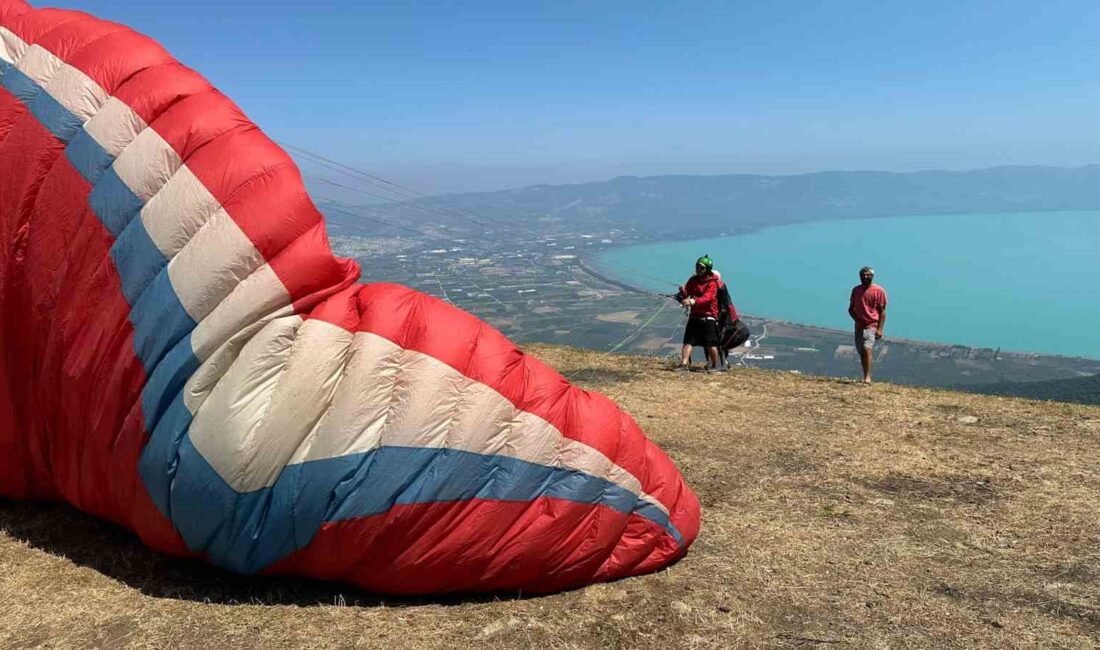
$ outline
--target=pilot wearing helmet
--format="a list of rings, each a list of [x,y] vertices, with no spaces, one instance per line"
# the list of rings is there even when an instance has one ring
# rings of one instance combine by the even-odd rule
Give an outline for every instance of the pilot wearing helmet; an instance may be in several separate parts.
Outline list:
[[[709,256],[705,255],[697,259],[694,274],[681,288],[677,297],[689,314],[683,340],[680,369],[690,369],[693,346],[700,346],[704,348],[707,361],[705,371],[718,371],[718,326],[719,306],[717,298],[718,288],[718,280],[713,271],[713,262]]]

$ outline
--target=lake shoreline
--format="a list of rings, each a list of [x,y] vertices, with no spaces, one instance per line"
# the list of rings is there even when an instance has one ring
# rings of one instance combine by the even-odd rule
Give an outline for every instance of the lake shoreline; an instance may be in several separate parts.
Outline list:
[[[730,234],[719,235],[706,239],[685,239],[669,240],[656,238],[650,243],[611,246],[584,254],[578,257],[585,267],[585,271],[612,283],[622,285],[630,290],[645,293],[660,293],[654,290],[656,285],[668,284],[669,291],[687,278],[691,271],[685,271],[682,278],[673,281],[670,273],[662,272],[661,260],[653,252],[666,253],[669,249],[682,248],[699,248],[710,254],[718,260],[718,268],[722,269],[722,259],[733,259],[739,264],[737,273],[741,280],[740,285],[735,291],[735,303],[741,302],[745,286],[752,288],[752,279],[745,280],[745,274],[747,263],[738,255],[730,253],[731,241],[742,241],[747,237],[760,237],[761,233],[774,233],[768,237],[773,242],[780,237],[796,240],[792,233],[783,231],[793,228],[837,229],[835,224],[842,223],[849,224],[840,230],[850,229],[853,222],[871,221],[863,218],[816,220],[793,224],[786,223],[760,228],[748,229]],[[944,327],[930,327],[929,331],[948,335],[934,336],[913,336],[913,331],[906,331],[903,337],[897,339],[932,345],[966,347],[980,349],[999,350],[1016,355],[1031,356],[1035,355],[1059,359],[1093,361],[1100,360],[1100,355],[1089,355],[1070,350],[1066,351],[1029,347],[1017,341],[1013,344],[1005,341],[1025,333],[1024,330],[1006,329],[1002,326],[1023,327],[1014,319],[1010,317],[996,322],[994,327],[960,328],[965,331],[992,332],[999,335],[986,343],[980,340],[964,342],[950,338],[950,331],[944,332]],[[961,228],[980,229],[988,225],[988,221],[994,220],[1010,229],[1021,222],[1058,218],[1081,221],[1083,212],[1075,211],[1049,211],[1041,213],[952,213],[945,215],[918,215],[910,217],[891,216],[872,219],[876,224],[884,220],[893,220],[892,226],[905,222],[912,223],[912,219],[939,219],[932,224],[942,226],[945,218]],[[833,322],[823,323],[784,316],[755,316],[759,320],[795,324],[800,326],[842,332],[846,329]],[[839,301],[828,297],[830,311],[837,311],[832,303],[846,301],[846,290],[855,284],[854,280],[841,290],[835,284],[827,292],[810,289],[805,292],[820,302],[823,295],[832,296],[841,295]],[[643,248],[644,264],[634,262],[623,262],[622,251],[633,250]],[[1075,339],[1069,334],[1072,343],[1069,347],[1091,346],[1091,339]],[[1048,333],[1039,331],[1036,340],[1045,343],[1052,342],[1050,337],[1044,338]],[[694,258],[698,251],[688,250],[676,259]],[[761,309],[743,309],[746,314],[759,314]],[[1054,340],[1055,347],[1067,347],[1064,340]],[[1016,313],[1031,313],[1032,308],[1020,308]],[[985,309],[978,302],[976,307],[971,304],[965,305],[970,308]],[[1056,339],[1067,334],[1049,333]],[[633,266],[641,266],[645,271],[633,271]],[[883,283],[890,289],[897,281]],[[920,326],[914,320],[908,330]],[[1091,211],[1085,215],[1090,219],[1097,213]],[[968,223],[955,218],[972,218]],[[721,255],[716,255],[712,248],[718,248]],[[932,295],[939,293],[937,289],[932,289]],[[835,315],[828,318],[833,321],[837,320]],[[800,297],[796,296],[791,301],[799,301]],[[698,242],[697,246],[691,247],[692,242]],[[926,285],[921,291],[929,292]],[[1100,215],[1095,220],[1100,224]],[[920,314],[927,319],[929,314]],[[756,257],[767,257],[765,253]],[[902,275],[898,272],[892,278]],[[1006,282],[1016,283],[1015,279]],[[1057,223],[1050,228],[1056,229]]]

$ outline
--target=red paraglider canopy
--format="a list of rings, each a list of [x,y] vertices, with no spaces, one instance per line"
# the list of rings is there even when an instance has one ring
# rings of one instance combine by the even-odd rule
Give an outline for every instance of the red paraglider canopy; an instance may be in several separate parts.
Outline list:
[[[61,500],[132,529],[149,545],[167,553],[196,555],[239,572],[291,573],[348,581],[369,589],[400,593],[503,589],[549,591],[656,570],[681,557],[699,532],[699,505],[673,464],[609,399],[573,387],[555,371],[522,353],[491,326],[441,301],[394,284],[357,285],[358,265],[331,254],[322,217],[306,193],[294,163],[224,96],[150,40],[122,26],[73,11],[33,9],[21,0],[0,0],[0,495]]]

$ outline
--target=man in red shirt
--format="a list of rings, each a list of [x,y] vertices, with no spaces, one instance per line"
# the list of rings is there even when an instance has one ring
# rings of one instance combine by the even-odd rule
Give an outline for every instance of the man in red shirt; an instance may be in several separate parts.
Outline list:
[[[855,324],[855,345],[860,357],[865,383],[870,383],[873,363],[873,350],[876,340],[883,338],[886,318],[887,295],[882,287],[873,283],[874,269],[866,266],[859,271],[860,283],[852,289],[848,312]]]
[[[678,296],[682,305],[689,310],[689,319],[684,333],[680,369],[690,369],[692,346],[703,346],[708,360],[707,370],[718,369],[718,341],[717,320],[719,313],[717,297],[718,282],[712,272],[714,262],[705,255],[696,261],[695,273],[681,289]]]

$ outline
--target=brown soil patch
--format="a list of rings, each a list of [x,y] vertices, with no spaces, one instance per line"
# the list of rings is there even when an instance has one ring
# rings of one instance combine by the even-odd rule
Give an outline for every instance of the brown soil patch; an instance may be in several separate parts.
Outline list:
[[[596,316],[597,320],[615,323],[632,323],[637,319],[639,312],[635,311],[621,311],[602,314]]]
[[[236,577],[197,563],[165,559],[144,549],[130,534],[59,505],[0,503],[0,647],[154,647],[199,646],[442,648],[754,648],[758,647],[1085,648],[1100,646],[1100,408],[989,397],[741,369],[723,376],[672,373],[659,360],[616,357],[559,348],[536,347],[532,350],[581,384],[604,391],[620,402],[677,462],[705,506],[702,536],[683,561],[660,573],[545,597],[523,598],[514,594],[436,599],[395,599],[368,595],[341,585],[298,580]]]

